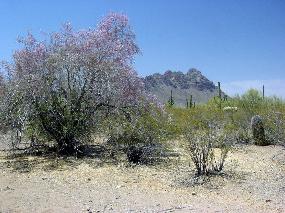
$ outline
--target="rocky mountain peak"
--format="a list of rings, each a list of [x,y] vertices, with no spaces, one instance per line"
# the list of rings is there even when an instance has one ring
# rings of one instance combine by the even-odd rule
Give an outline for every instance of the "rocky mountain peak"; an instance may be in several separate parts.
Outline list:
[[[194,68],[192,68],[188,70],[187,74],[190,75],[194,75],[192,74],[197,75],[202,75],[201,71],[198,70]]]
[[[146,76],[144,79],[145,85],[147,90],[154,94],[163,102],[167,101],[167,100],[172,89],[174,94],[176,93],[179,104],[182,105],[182,101],[184,103],[186,98],[191,95],[196,95],[196,102],[206,102],[211,98],[217,95],[217,88],[214,83],[205,77],[202,72],[194,68],[191,68],[185,73],[178,71],[167,70],[166,72],[162,74],[156,73],[152,75]]]

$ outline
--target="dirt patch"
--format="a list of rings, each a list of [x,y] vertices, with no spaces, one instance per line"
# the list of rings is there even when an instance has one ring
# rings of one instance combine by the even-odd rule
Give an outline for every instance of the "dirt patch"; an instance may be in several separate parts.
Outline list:
[[[255,146],[240,146],[232,150],[226,162],[224,172],[219,175],[203,178],[196,178],[194,174],[193,165],[189,165],[189,156],[182,150],[176,149],[177,157],[172,157],[163,163],[150,166],[132,166],[123,161],[109,161],[98,158],[78,159],[71,158],[56,160],[52,158],[36,157],[25,157],[13,159],[7,159],[7,153],[2,150],[0,160],[0,212],[214,212],[218,211],[227,212],[285,212],[285,190],[284,186],[285,180],[285,149],[280,146],[259,147]]]

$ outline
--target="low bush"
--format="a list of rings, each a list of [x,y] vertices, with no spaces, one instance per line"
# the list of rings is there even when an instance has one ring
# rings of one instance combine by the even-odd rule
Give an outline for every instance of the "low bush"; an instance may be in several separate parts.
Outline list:
[[[135,111],[129,111],[130,115],[129,117],[122,116],[122,117],[117,116],[106,119],[104,125],[106,130],[105,134],[109,136],[109,142],[116,146],[119,150],[121,148],[127,155],[129,161],[133,163],[143,163],[148,161],[146,156],[154,154],[157,152],[158,147],[157,145],[174,136],[171,133],[171,122],[169,122],[169,117],[167,113],[158,108],[154,105],[149,105],[148,109],[142,109]]]
[[[208,124],[209,123],[201,122],[203,125],[197,128],[190,127],[184,134],[186,139],[188,151],[195,166],[197,175],[207,175],[215,173],[221,172],[224,166],[224,163],[231,146],[233,140],[230,134],[227,133],[224,128],[218,128]]]

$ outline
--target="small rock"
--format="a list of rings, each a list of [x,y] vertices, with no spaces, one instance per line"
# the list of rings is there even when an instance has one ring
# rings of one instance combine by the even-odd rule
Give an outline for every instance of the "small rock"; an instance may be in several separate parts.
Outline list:
[[[272,201],[273,200],[267,199],[266,201],[267,203]]]
[[[15,189],[8,187],[10,186],[8,186],[4,188],[3,191],[13,190]]]
[[[192,192],[192,195],[197,195],[196,192]]]

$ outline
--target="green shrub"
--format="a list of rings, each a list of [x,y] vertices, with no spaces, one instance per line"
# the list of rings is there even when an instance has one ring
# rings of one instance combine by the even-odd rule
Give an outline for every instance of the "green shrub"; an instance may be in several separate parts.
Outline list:
[[[104,125],[105,125],[104,129],[106,129],[105,133],[109,136],[109,142],[116,146],[123,149],[126,153],[130,162],[137,163],[144,163],[141,161],[146,161],[146,152],[152,153],[156,151],[157,145],[168,139],[172,138],[174,134],[173,132],[171,123],[168,114],[159,110],[159,109],[154,108],[146,110],[142,109],[135,111],[129,111],[129,117],[121,116],[110,117],[106,119]],[[143,155],[145,159],[142,159]]]

